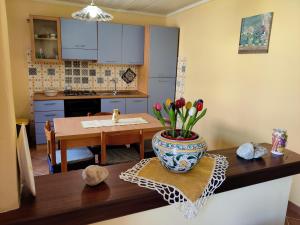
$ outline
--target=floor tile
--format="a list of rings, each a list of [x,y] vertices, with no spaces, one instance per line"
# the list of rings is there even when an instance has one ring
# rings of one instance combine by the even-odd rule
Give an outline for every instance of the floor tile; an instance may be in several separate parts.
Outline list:
[[[287,217],[289,217],[293,218],[300,219],[300,210],[296,209],[294,205],[293,207],[291,203],[289,203],[287,213]]]
[[[300,219],[288,218],[288,225],[300,225]]]
[[[33,168],[34,174],[34,176],[38,176],[45,175],[49,174],[49,170],[47,160],[47,150],[46,145],[37,145],[39,146],[30,149],[31,151],[31,156]]]

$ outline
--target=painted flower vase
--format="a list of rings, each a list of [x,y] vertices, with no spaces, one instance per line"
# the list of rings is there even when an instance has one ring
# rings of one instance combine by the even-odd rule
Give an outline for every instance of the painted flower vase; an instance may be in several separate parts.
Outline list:
[[[166,131],[160,131],[153,136],[152,142],[152,146],[155,153],[158,158],[163,166],[172,172],[177,173],[185,173],[189,171],[196,165],[207,150],[207,145],[204,139],[200,136],[195,133],[193,138],[187,140],[183,139],[175,139],[169,138],[164,135]]]

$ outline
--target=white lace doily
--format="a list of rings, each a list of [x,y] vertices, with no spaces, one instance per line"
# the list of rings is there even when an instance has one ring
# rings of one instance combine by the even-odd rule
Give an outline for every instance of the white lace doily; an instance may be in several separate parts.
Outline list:
[[[171,185],[157,182],[137,175],[141,169],[149,163],[151,159],[143,159],[132,168],[127,170],[126,172],[122,172],[119,177],[123,180],[129,182],[138,184],[140,187],[144,187],[156,191],[163,196],[164,200],[171,204],[178,203],[180,209],[184,214],[185,218],[194,218],[198,213],[201,207],[205,205],[209,196],[213,195],[214,191],[221,185],[226,178],[225,173],[228,166],[228,162],[224,156],[211,154],[206,154],[205,157],[210,157],[215,159],[215,166],[211,177],[209,181],[202,194],[196,202],[190,201],[180,190],[175,187]]]

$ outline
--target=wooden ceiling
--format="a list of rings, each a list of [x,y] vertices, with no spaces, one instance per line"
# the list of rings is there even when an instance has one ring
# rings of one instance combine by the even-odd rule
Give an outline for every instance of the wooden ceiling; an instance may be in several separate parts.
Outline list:
[[[191,6],[195,4],[207,1],[208,0],[93,0],[99,7],[113,8],[112,9],[122,10],[135,11],[145,13],[150,13],[163,15],[167,15],[183,8]],[[88,4],[92,1],[90,0],[54,0],[57,2],[78,3],[83,5]]]

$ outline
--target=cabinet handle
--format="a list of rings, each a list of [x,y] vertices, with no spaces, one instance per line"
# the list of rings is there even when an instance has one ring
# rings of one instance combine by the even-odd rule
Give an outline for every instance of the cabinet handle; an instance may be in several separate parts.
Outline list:
[[[44,103],[44,105],[50,106],[51,105],[55,105],[57,103]]]
[[[118,103],[122,101],[118,100],[112,100],[109,102],[114,103]]]
[[[166,80],[158,80],[158,82],[163,83],[168,83],[170,81]]]
[[[75,45],[75,47],[80,48],[82,48],[86,46],[87,45]]]
[[[46,117],[55,117],[57,115],[55,114],[45,114]]]
[[[133,102],[139,103],[140,102],[144,102],[144,100],[134,100]]]

